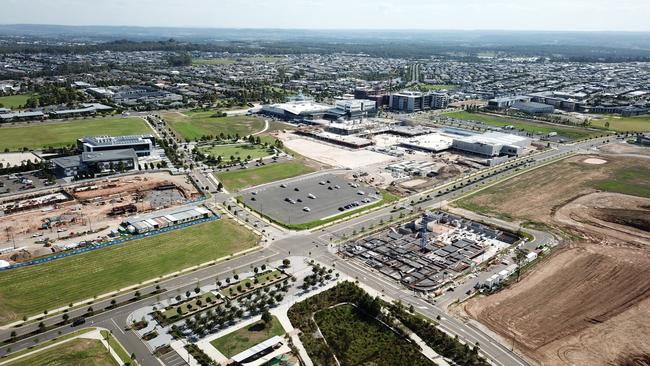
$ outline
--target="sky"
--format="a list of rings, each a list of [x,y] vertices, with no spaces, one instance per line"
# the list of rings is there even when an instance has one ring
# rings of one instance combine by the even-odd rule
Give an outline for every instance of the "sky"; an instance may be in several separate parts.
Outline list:
[[[0,0],[3,6],[0,15],[0,24],[116,25],[227,28],[369,29],[496,30],[591,31],[650,31],[650,0]]]

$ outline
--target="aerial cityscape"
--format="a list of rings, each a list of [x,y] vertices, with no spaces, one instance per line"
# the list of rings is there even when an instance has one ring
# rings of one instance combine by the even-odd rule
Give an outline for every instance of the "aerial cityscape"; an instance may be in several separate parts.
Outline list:
[[[148,1],[8,0],[0,17],[0,366],[65,365],[261,366],[564,365],[650,366],[650,4],[642,0],[547,1],[445,2],[423,0],[331,2],[276,0],[245,3],[228,0]]]

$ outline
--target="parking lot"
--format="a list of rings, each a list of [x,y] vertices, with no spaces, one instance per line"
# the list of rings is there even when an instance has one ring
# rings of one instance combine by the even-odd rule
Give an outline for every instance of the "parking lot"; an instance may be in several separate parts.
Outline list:
[[[0,176],[0,194],[4,194],[19,193],[26,190],[37,188],[42,188],[46,186],[47,180],[43,179],[38,176],[38,170],[33,172],[19,173]]]
[[[314,177],[302,178],[283,184],[278,183],[259,190],[247,193],[243,197],[243,202],[253,209],[279,222],[287,224],[302,224],[322,219],[364,206],[381,200],[381,194],[374,189],[364,185],[356,184],[333,174]]]

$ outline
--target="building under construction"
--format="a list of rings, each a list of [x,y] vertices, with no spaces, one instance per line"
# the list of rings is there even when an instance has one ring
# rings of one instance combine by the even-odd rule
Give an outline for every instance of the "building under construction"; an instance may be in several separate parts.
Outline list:
[[[424,292],[434,291],[464,272],[468,271],[493,256],[500,250],[516,242],[519,238],[512,234],[445,212],[425,213],[422,218],[406,224],[386,230],[345,245],[341,253],[346,256],[355,258],[376,269],[380,272],[414,290]]]

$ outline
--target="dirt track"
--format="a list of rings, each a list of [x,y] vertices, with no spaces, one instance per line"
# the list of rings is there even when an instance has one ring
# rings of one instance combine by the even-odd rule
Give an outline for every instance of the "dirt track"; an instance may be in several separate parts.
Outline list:
[[[477,201],[497,206],[501,212],[516,219],[541,222],[566,234],[565,244],[524,276],[520,282],[494,295],[470,300],[460,309],[509,340],[514,340],[518,350],[544,365],[614,365],[621,360],[636,355],[650,354],[650,242],[650,232],[646,230],[650,222],[650,199],[611,193],[596,192],[586,182],[605,178],[613,167],[606,164],[583,169],[579,163],[586,157],[577,157],[546,171],[535,172],[517,182],[506,184],[513,198],[506,199],[493,195],[478,197]],[[629,163],[622,160],[616,160],[616,165]],[[523,187],[525,193],[512,191]],[[557,178],[566,174],[566,180]]]

